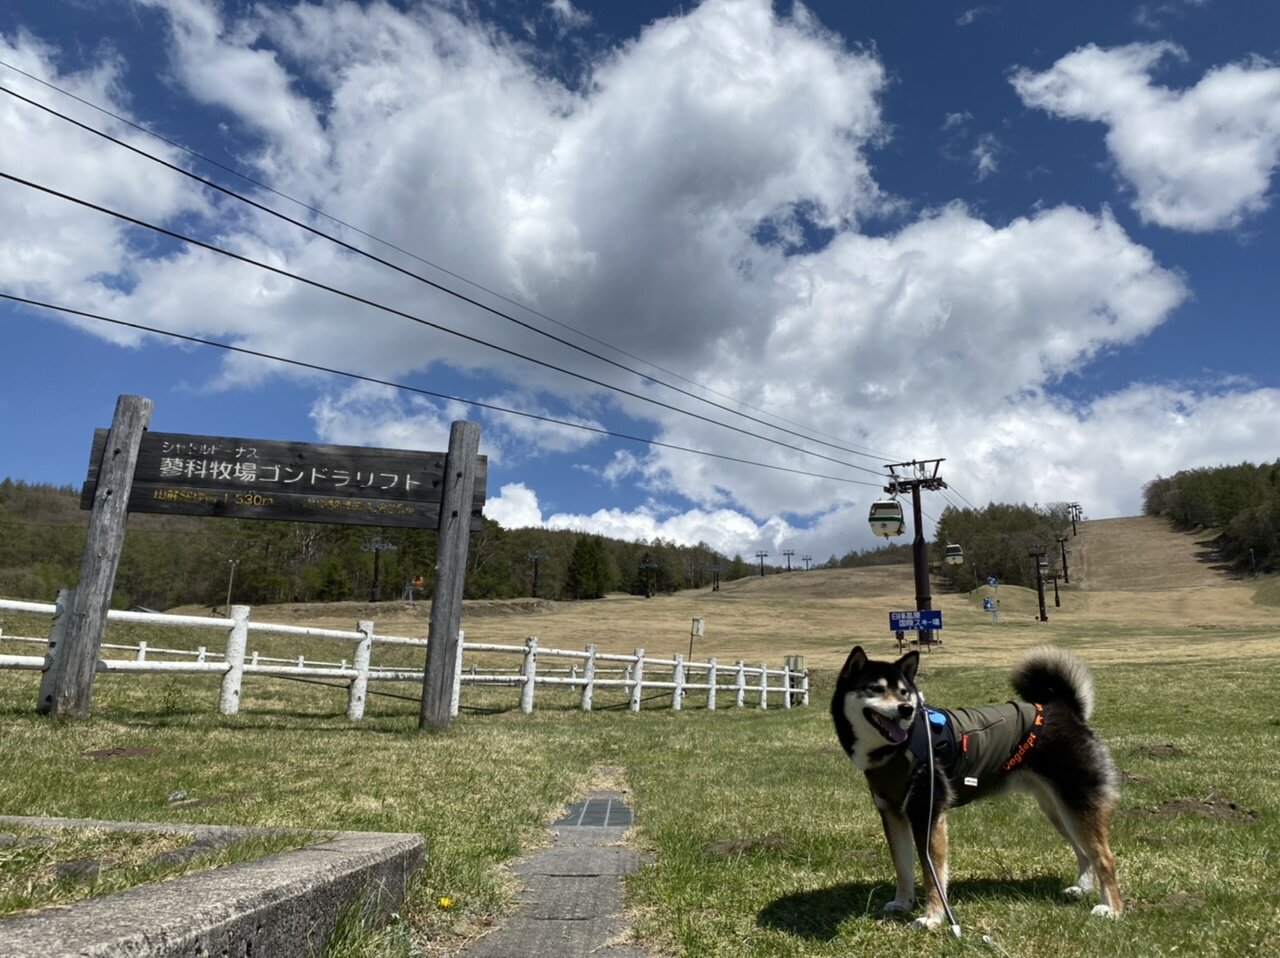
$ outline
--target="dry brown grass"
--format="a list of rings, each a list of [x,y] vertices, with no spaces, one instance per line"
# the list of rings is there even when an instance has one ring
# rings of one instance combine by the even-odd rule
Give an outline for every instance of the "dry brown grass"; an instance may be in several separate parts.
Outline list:
[[[999,587],[1001,622],[993,625],[980,600],[993,592],[985,587],[972,594],[945,593],[935,584],[932,604],[944,614],[944,644],[930,652],[951,664],[997,664],[1011,661],[1025,648],[1050,641],[1078,649],[1094,662],[1189,659],[1209,653],[1243,657],[1271,656],[1280,652],[1272,609],[1253,600],[1259,589],[1272,589],[1270,581],[1233,578],[1204,556],[1206,536],[1176,532],[1160,519],[1130,518],[1083,522],[1079,535],[1070,539],[1072,583],[1060,588],[1061,607],[1054,607],[1051,587],[1047,596],[1049,622],[1038,622],[1036,594],[1031,589]],[[605,651],[629,652],[641,646],[652,656],[688,652],[691,619],[704,618],[705,636],[695,641],[694,657],[716,656],[720,662],[779,663],[784,654],[804,655],[809,667],[837,667],[855,642],[881,655],[896,648],[888,623],[888,612],[915,608],[914,585],[909,565],[872,568],[802,571],[726,582],[721,591],[695,590],[650,599],[619,594],[595,601],[502,600],[467,602],[462,622],[468,641],[518,644],[535,634],[543,648],[580,649],[593,642]],[[430,603],[386,602],[260,607],[252,615],[263,620],[352,628],[359,618],[374,618],[379,633],[426,636]]]

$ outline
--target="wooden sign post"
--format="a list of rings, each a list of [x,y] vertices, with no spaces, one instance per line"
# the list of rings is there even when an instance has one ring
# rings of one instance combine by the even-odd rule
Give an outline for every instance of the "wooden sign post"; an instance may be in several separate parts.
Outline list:
[[[420,714],[420,729],[447,729],[450,720],[452,683],[458,650],[458,635],[461,619],[463,589],[470,530],[468,507],[473,498],[480,430],[476,422],[458,421],[452,424],[444,473],[437,546],[437,566],[431,610]]]
[[[89,713],[95,671],[125,533],[128,505],[139,448],[154,405],[148,398],[123,394],[118,398],[112,425],[107,435],[97,485],[93,495],[89,526],[77,583],[68,611],[65,636],[42,679],[36,710],[52,717],[85,718]]]
[[[38,712],[57,717],[88,717],[96,667],[129,512],[322,522],[365,526],[439,529],[438,564],[431,614],[421,727],[447,727],[450,714],[450,692],[456,658],[470,529],[482,526],[488,461],[478,454],[480,426],[466,421],[453,422],[448,453],[380,449],[197,435],[147,432],[153,405],[148,398],[121,395],[110,430],[96,430],[80,507],[92,510],[77,588],[61,591],[37,703]]]

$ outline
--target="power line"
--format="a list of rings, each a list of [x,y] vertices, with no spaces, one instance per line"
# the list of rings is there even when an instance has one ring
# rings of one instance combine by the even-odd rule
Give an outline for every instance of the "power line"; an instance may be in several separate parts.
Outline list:
[[[836,477],[742,458],[648,438],[635,436],[598,427],[461,397],[313,363],[138,323],[127,321],[0,291],[0,299],[56,311],[122,327],[323,373],[462,404],[503,414],[516,416],[632,442],[813,478],[867,486],[878,486],[878,484],[844,477]]]
[[[29,180],[1,170],[1,178],[152,231],[156,233],[255,267],[458,338],[543,367],[620,394],[759,440],[860,471],[877,474],[874,470],[785,442],[756,434],[744,429],[594,378],[442,325],[351,292],[229,250]]]
[[[213,181],[191,172],[1,85],[0,91],[66,122],[240,202],[332,243],[348,251],[431,287],[552,341],[697,401],[772,429],[851,454],[872,458],[882,458],[869,452],[830,442],[761,419],[723,405],[616,361],[517,318],[433,280],[393,263],[301,221],[297,220]],[[446,270],[441,271],[565,328],[570,327]],[[437,269],[441,268],[404,250],[399,250]],[[299,204],[319,215],[328,215],[305,204]],[[847,463],[842,463],[872,473],[876,470]],[[616,347],[587,336],[611,349]]]

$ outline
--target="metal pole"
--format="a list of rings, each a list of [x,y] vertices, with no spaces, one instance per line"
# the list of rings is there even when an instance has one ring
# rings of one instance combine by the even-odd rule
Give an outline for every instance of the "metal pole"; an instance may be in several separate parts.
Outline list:
[[[921,483],[917,481],[911,481],[914,532],[912,551],[916,594],[916,607],[918,611],[931,610],[931,596],[928,569],[928,559],[927,544],[923,531],[920,489]],[[932,642],[932,630],[919,630],[918,639],[921,645]]]
[[[232,592],[232,587],[235,570],[239,560],[237,558],[228,560],[230,567],[227,595],[225,606],[225,613],[228,618],[230,617],[230,611]]]

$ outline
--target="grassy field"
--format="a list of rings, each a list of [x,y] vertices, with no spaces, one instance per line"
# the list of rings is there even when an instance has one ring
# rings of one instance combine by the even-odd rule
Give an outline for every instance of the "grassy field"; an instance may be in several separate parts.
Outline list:
[[[246,683],[242,714],[220,718],[212,679],[100,676],[91,721],[52,725],[34,715],[35,673],[0,673],[0,813],[419,832],[429,839],[428,865],[402,922],[380,936],[351,936],[335,955],[444,955],[513,908],[515,887],[503,865],[546,840],[546,824],[587,789],[604,784],[627,788],[638,819],[630,840],[654,861],[627,881],[633,935],[660,956],[773,956],[995,954],[983,934],[1012,956],[1270,955],[1280,952],[1280,779],[1274,757],[1280,745],[1280,636],[1273,625],[1275,582],[1238,582],[1215,572],[1208,582],[1154,593],[1100,589],[1096,576],[1108,559],[1095,537],[1090,560],[1045,624],[1034,621],[1035,595],[1001,586],[1002,623],[993,626],[976,596],[942,595],[945,643],[925,656],[921,683],[932,704],[973,704],[1007,698],[1006,673],[1021,651],[1048,640],[1075,650],[1094,666],[1098,701],[1095,725],[1111,746],[1126,780],[1113,840],[1129,914],[1120,922],[1099,921],[1057,893],[1072,875],[1073,857],[1028,800],[1006,799],[960,810],[952,817],[952,901],[965,932],[961,941],[920,933],[878,915],[892,893],[892,868],[864,784],[839,751],[825,710],[834,670],[855,640],[889,655],[888,610],[912,607],[910,569],[823,571],[730,582],[720,594],[477,609],[463,620],[469,640],[509,642],[529,633],[557,646],[686,651],[690,615],[705,616],[708,634],[694,653],[777,662],[784,653],[804,654],[816,673],[810,709],[704,712],[692,696],[684,711],[576,713],[568,697],[539,694],[539,712],[522,716],[509,689],[463,699],[472,707],[444,734],[417,733],[414,698],[371,697],[366,722],[350,724],[343,690],[274,681]],[[376,608],[380,628],[408,634],[425,609]],[[1198,548],[1192,540],[1170,534],[1145,556]],[[324,611],[345,628],[366,613],[346,606]],[[96,760],[85,753],[112,748],[137,750],[132,757]],[[184,805],[167,800],[177,790],[205,803]],[[6,635],[32,626],[5,618]],[[1086,523],[1081,540],[1102,524]]]

